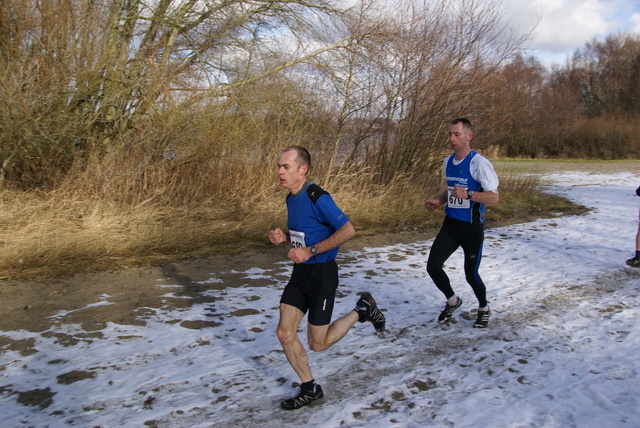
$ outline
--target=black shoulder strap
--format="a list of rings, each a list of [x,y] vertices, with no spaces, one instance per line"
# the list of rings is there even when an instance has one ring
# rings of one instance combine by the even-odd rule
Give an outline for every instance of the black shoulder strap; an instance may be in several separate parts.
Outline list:
[[[329,194],[327,192],[319,186],[314,183],[312,183],[306,190],[309,197],[311,201],[315,204],[319,197],[325,194]]]

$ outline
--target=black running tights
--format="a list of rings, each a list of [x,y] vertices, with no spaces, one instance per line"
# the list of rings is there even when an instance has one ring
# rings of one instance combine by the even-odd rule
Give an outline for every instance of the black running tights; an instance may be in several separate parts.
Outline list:
[[[486,288],[478,272],[481,260],[484,236],[483,224],[472,224],[445,217],[442,227],[435,239],[428,258],[427,267],[427,272],[438,288],[443,292],[447,299],[455,294],[451,286],[449,278],[442,267],[447,259],[461,246],[464,252],[464,268],[466,280],[472,288],[479,303],[479,307],[487,306],[486,293]]]

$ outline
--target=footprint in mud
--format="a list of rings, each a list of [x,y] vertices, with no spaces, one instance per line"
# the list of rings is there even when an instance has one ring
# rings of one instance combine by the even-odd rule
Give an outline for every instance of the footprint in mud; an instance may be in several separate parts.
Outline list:
[[[17,400],[21,405],[28,406],[36,406],[42,409],[47,408],[53,404],[53,397],[58,393],[52,392],[49,387],[42,389],[35,389],[27,391],[14,391],[8,388],[9,387],[0,386],[0,393],[8,392],[10,394],[18,396]]]
[[[378,273],[375,271],[371,270],[367,270],[365,273],[365,279],[372,279],[373,277],[378,276]]]
[[[239,309],[232,312],[230,314],[236,317],[241,317],[245,316],[256,315],[260,313],[260,311],[255,309],[250,308],[246,308],[242,309]]]
[[[613,339],[617,342],[623,342],[627,337],[630,333],[630,331],[615,331],[610,333],[613,335],[615,335],[615,339]]]
[[[418,380],[414,381],[410,386],[409,384],[409,389],[412,390],[415,388],[419,391],[426,391],[434,388],[437,386],[436,381],[431,379],[427,379],[426,381]]]
[[[196,330],[212,327],[217,327],[222,325],[222,323],[212,321],[196,320],[185,320],[180,323],[181,327],[189,329]]]
[[[538,372],[550,372],[554,370],[556,366],[554,362],[553,361],[545,360],[541,360],[543,361],[539,361],[539,366],[537,369]]]
[[[7,350],[19,352],[21,356],[26,357],[33,354],[37,353],[39,351],[33,347],[35,347],[35,341],[33,338],[23,339],[15,339],[4,336],[0,336],[0,348]]]
[[[406,255],[404,254],[389,254],[388,259],[388,261],[394,262],[398,262],[403,261],[406,259]]]
[[[74,335],[63,333],[58,333],[46,332],[42,334],[42,337],[49,338],[55,338],[55,344],[60,344],[66,347],[75,346],[82,340]]]
[[[91,379],[95,378],[95,371],[81,371],[75,370],[70,372],[57,376],[57,382],[60,384],[70,384],[86,379]]]

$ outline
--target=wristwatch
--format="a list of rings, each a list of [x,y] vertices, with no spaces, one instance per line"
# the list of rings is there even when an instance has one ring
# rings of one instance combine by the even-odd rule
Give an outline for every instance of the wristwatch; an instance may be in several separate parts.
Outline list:
[[[468,195],[467,199],[471,199],[472,196],[474,192],[470,190],[468,190]]]
[[[311,252],[314,257],[316,255],[318,251],[316,247],[317,246],[312,246],[310,249]]]

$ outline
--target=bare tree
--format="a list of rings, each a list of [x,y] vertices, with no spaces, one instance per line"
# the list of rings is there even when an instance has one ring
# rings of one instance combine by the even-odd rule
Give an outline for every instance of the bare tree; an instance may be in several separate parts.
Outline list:
[[[575,77],[582,93],[584,105],[589,115],[596,116],[611,114],[623,114],[640,112],[640,102],[637,98],[640,94],[640,38],[624,34],[608,36],[604,41],[595,40],[586,44],[585,48],[576,50],[570,63],[570,70]]]
[[[396,5],[393,20],[389,25],[393,28],[380,51],[386,53],[379,63],[386,63],[387,76],[384,91],[388,98],[386,120],[390,125],[376,162],[381,170],[381,182],[389,182],[398,173],[418,174],[435,170],[438,166],[433,157],[440,153],[443,147],[445,124],[455,115],[477,116],[485,108],[475,102],[487,89],[486,80],[509,58],[520,48],[526,37],[515,37],[507,26],[501,22],[497,2],[481,2],[472,0],[458,2],[407,2]]]
[[[5,0],[0,5],[0,71],[9,80],[0,89],[0,93],[10,114],[0,116],[3,135],[0,141],[0,158],[4,173],[11,162],[18,162],[27,144],[26,128],[39,129],[44,132],[33,144],[55,146],[74,163],[85,161],[89,157],[128,143],[128,131],[138,127],[166,105],[180,103],[186,108],[210,99],[218,99],[231,89],[271,74],[348,43],[350,37],[337,31],[325,32],[322,39],[314,30],[320,21],[326,27],[344,13],[327,0],[190,0],[186,1],[162,0],[151,2],[140,0]],[[74,127],[66,126],[53,135],[37,124],[44,119],[34,111],[23,119],[31,124],[18,127],[15,114],[30,102],[55,114],[58,124],[72,123]],[[274,61],[262,61],[260,56],[266,46],[275,53],[269,57]]]

